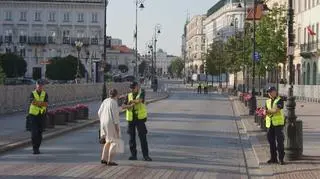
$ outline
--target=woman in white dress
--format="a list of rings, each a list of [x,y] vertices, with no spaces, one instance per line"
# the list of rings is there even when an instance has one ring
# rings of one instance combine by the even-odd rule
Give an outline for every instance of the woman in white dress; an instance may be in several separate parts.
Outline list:
[[[119,112],[118,102],[117,101],[118,97],[118,93],[116,89],[111,89],[109,92],[109,98],[105,99],[102,103],[98,112],[98,114],[100,121],[100,135],[101,139],[105,139],[105,143],[103,149],[101,159],[101,163],[103,164],[110,165],[114,165],[112,166],[119,165],[111,160],[113,159],[113,158],[116,152],[117,142],[118,140],[119,142],[121,133],[119,123],[120,123]]]

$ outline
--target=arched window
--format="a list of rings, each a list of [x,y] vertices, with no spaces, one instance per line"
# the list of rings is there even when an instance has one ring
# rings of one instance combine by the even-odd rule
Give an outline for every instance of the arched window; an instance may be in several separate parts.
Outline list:
[[[307,72],[306,77],[306,83],[307,81],[306,85],[310,85],[310,79],[311,75],[309,74],[311,74],[310,67],[310,63],[307,63],[307,70],[306,74]]]

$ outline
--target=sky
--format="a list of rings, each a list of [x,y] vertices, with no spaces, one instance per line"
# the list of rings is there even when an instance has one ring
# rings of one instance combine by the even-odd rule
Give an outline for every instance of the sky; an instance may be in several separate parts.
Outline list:
[[[144,3],[145,8],[142,10],[138,9],[138,47],[139,53],[144,54],[147,52],[147,45],[151,40],[154,33],[154,29],[157,24],[161,24],[161,32],[158,38],[157,49],[161,48],[162,49],[169,54],[179,56],[181,55],[181,37],[183,33],[183,28],[188,15],[191,17],[194,15],[202,14],[206,14],[207,10],[211,8],[218,0],[145,0]],[[116,38],[122,39],[122,43],[130,48],[134,48],[134,40],[133,36],[135,25],[135,0],[109,0],[109,3],[107,11],[107,35]]]

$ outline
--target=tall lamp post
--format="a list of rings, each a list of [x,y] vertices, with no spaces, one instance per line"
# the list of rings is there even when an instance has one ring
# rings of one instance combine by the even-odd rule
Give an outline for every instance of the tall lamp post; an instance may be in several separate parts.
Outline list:
[[[136,14],[135,31],[134,35],[135,41],[135,71],[134,69],[135,73],[136,81],[138,78],[138,8],[143,9],[144,7],[144,3],[143,5],[144,0],[136,0],[135,3],[136,10]]]
[[[83,45],[84,44],[80,41],[75,41],[75,45],[78,52],[77,68],[75,79],[77,80],[75,80],[78,85],[80,78],[81,75],[80,74],[80,55],[81,49]]]
[[[104,74],[107,62],[106,55],[107,39],[106,31],[107,29],[107,8],[109,1],[110,0],[105,0],[104,3],[104,34],[103,39],[104,37],[103,52],[104,52],[103,55],[103,61],[101,67],[102,65],[102,76],[101,78],[104,83],[105,83]]]
[[[236,40],[237,38],[238,22],[238,18],[234,17],[233,18],[233,19],[230,25],[232,27],[234,27],[234,36]],[[234,85],[233,83],[234,87],[234,93],[236,96],[237,92],[237,89],[236,84],[237,86],[236,80],[237,72],[235,72],[234,77]],[[236,56],[233,57],[236,58]]]
[[[288,50],[289,72],[289,84],[290,86],[288,90],[287,109],[287,120],[285,128],[286,142],[285,151],[286,149],[286,155],[285,155],[287,160],[295,160],[301,158],[303,149],[302,134],[302,121],[300,120],[296,121],[297,117],[295,114],[295,108],[296,104],[295,102],[295,98],[293,95],[293,91],[294,71],[293,67],[294,53],[294,37],[293,26],[294,20],[293,22],[294,15],[293,4],[293,0],[289,0],[288,5]]]
[[[249,112],[249,115],[254,115],[257,107],[256,93],[255,90],[255,73],[256,60],[258,60],[258,54],[256,51],[256,15],[257,5],[263,5],[261,11],[265,11],[269,10],[265,3],[263,4],[264,2],[260,0],[254,0],[253,3],[253,32],[252,36],[253,44],[252,63],[253,66],[252,71],[252,83],[251,100]]]
[[[157,55],[156,57],[157,53],[156,55],[157,51],[157,45],[156,47],[157,43],[158,39],[157,39],[159,34],[161,33],[160,28],[161,30],[161,25],[159,24],[157,24],[154,29],[154,49],[153,47],[154,51],[154,61],[155,65],[154,63],[155,69],[155,76],[157,76],[157,65],[156,61]]]

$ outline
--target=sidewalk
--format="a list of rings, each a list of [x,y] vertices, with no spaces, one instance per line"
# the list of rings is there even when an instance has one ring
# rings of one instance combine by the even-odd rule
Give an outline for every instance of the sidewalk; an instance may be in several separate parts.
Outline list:
[[[296,107],[296,114],[299,120],[303,120],[303,156],[301,160],[295,161],[286,161],[286,165],[282,166],[278,165],[267,165],[266,162],[269,158],[269,147],[266,136],[266,132],[261,131],[260,127],[254,123],[254,119],[253,116],[248,116],[248,108],[245,107],[244,104],[239,101],[238,97],[232,97],[231,100],[233,100],[239,115],[240,115],[243,125],[246,130],[249,137],[258,162],[264,173],[273,178],[286,178],[290,179],[299,178],[319,178],[320,174],[320,125],[319,121],[320,111],[320,103],[310,103],[302,102],[298,101]],[[263,106],[265,98],[258,98],[258,106]]]
[[[31,142],[30,137],[30,132],[25,130],[25,113],[21,112],[15,114],[0,116],[0,124],[1,128],[0,133],[0,153],[25,145],[29,144]],[[45,139],[57,136],[67,132],[75,130],[88,126],[97,122],[96,117],[97,119],[97,111],[100,105],[101,101],[92,101],[94,102],[85,103],[83,104],[88,105],[89,109],[89,120],[79,120],[75,123],[69,123],[66,125],[56,125],[54,129],[47,129],[44,133],[43,138]],[[151,103],[168,97],[168,93],[161,93],[153,92],[146,90],[147,94],[146,95],[146,102]]]

